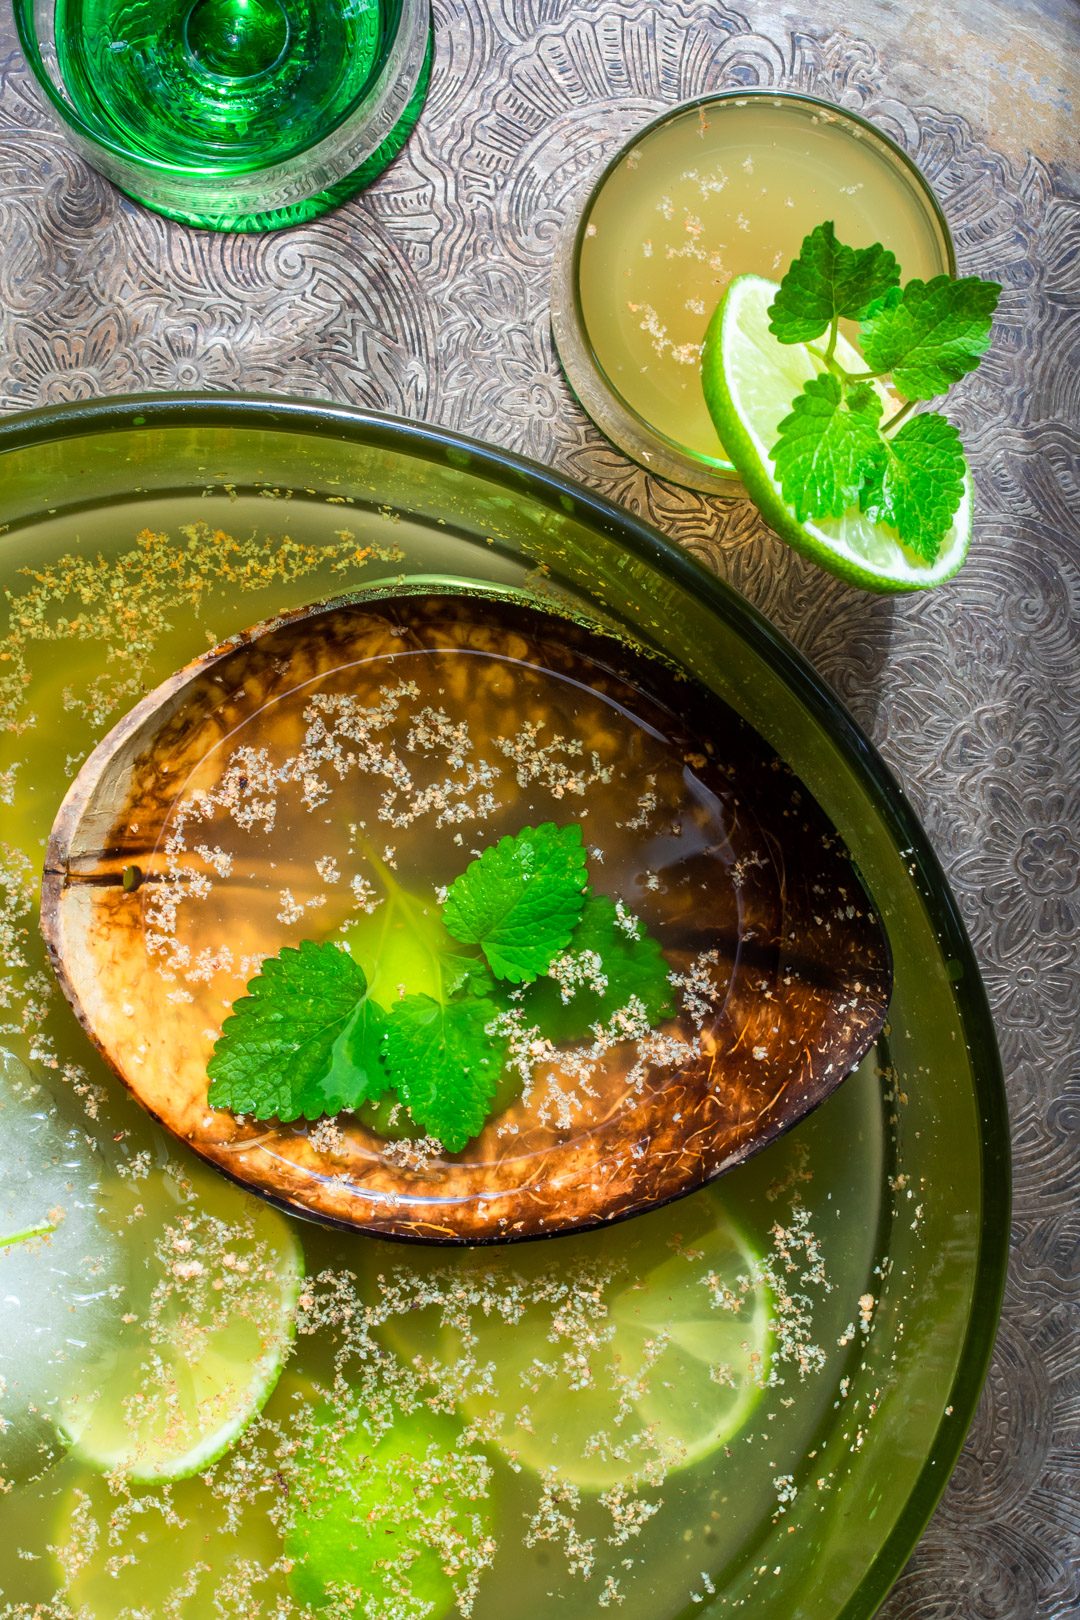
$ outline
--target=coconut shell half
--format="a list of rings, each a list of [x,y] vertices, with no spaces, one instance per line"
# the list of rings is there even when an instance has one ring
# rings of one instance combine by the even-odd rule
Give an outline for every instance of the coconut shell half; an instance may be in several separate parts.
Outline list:
[[[140,1102],[171,1132],[231,1177],[294,1212],[382,1236],[440,1242],[498,1242],[575,1230],[642,1212],[708,1182],[769,1143],[825,1100],[882,1032],[892,982],[887,935],[839,836],[808,791],[750,727],[716,697],[623,640],[523,599],[441,591],[321,603],[255,628],[197,659],[142,700],[93,751],[61,806],[47,847],[41,925],[60,984],[92,1041]],[[632,897],[684,988],[706,962],[711,1011],[697,1026],[680,1013],[664,1029],[689,1055],[643,1068],[634,1049],[613,1049],[590,1094],[554,1115],[541,1085],[510,1103],[457,1155],[390,1141],[357,1115],[340,1114],[332,1125],[243,1119],[208,1105],[207,1063],[251,962],[303,937],[327,937],[338,890],[314,908],[306,823],[281,814],[259,846],[274,876],[265,883],[210,847],[222,830],[206,820],[204,845],[191,833],[191,806],[217,786],[242,747],[259,742],[278,765],[307,735],[319,702],[374,704],[387,684],[436,667],[446,709],[469,716],[476,737],[503,735],[522,714],[541,724],[552,680],[573,697],[585,760],[615,746],[630,715],[621,781],[604,798],[583,796],[551,767],[543,780],[519,762],[499,779],[500,804],[484,827],[420,816],[399,837],[445,882],[463,869],[473,846],[540,819],[581,819],[586,838],[628,861],[636,838],[652,877]],[[162,947],[161,898],[176,875],[178,829],[186,828],[187,869],[205,877],[207,950],[189,930],[180,960]],[[304,915],[276,921],[279,894],[287,890]],[[301,788],[321,815],[327,803],[307,781]],[[598,889],[612,864],[589,865]],[[415,772],[422,749],[397,754]],[[330,755],[319,768],[335,793]],[[246,775],[237,791],[257,802]]]

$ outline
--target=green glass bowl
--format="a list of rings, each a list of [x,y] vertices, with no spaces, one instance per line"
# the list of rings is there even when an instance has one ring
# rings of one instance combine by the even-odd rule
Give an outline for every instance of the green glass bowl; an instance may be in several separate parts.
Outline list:
[[[297,536],[318,517],[325,530],[348,528],[400,546],[401,559],[381,571],[398,579],[552,588],[664,651],[743,714],[802,777],[844,836],[889,928],[896,970],[889,1042],[896,1087],[880,1098],[893,1143],[881,1166],[883,1220],[878,1254],[885,1264],[873,1330],[855,1361],[848,1398],[822,1423],[812,1470],[839,1480],[827,1499],[809,1489],[759,1525],[742,1561],[713,1573],[720,1599],[693,1605],[687,1614],[719,1616],[741,1601],[757,1620],[852,1620],[872,1614],[914,1546],[959,1453],[991,1353],[1006,1267],[1009,1202],[1008,1132],[1003,1083],[990,1014],[971,949],[943,873],[911,808],[875,749],[803,659],[752,607],[659,534],[581,487],[522,459],[449,433],[351,410],[277,400],[155,396],[101,401],[13,417],[0,424],[0,544],[41,565],[58,546],[92,545],[95,529],[135,533],[168,506],[228,529],[271,510]],[[177,610],[174,636],[194,654],[206,645],[206,628]],[[278,611],[303,600],[303,582],[275,588]],[[214,614],[216,636],[240,630]],[[915,1196],[895,1192],[899,1171]],[[269,611],[260,599],[248,621]]]

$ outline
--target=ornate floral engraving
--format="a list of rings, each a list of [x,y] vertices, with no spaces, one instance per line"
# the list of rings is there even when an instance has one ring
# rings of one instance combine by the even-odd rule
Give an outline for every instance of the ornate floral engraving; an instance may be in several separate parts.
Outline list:
[[[780,5],[753,4],[753,20],[714,0],[436,0],[437,58],[427,110],[408,148],[376,186],[328,218],[280,236],[227,238],[188,231],[132,205],[86,167],[48,122],[5,20],[0,22],[0,405],[8,409],[136,388],[241,388],[329,398],[444,423],[497,441],[577,476],[680,540],[706,566],[724,575],[800,645],[874,736],[927,822],[971,928],[997,1015],[1016,1140],[1015,1260],[993,1372],[957,1472],[915,1558],[884,1608],[886,1620],[1062,1620],[1080,1604],[1075,1498],[1080,1467],[1076,1332],[1080,1224],[1075,1212],[1079,1074],[1075,1072],[1080,855],[1076,785],[1080,716],[1076,311],[1080,285],[1080,214],[1075,181],[1033,156],[1019,168],[957,112],[913,103],[870,44],[821,23],[791,31]],[[553,354],[546,312],[550,256],[573,194],[633,127],[665,106],[704,90],[741,85],[795,85],[868,115],[914,155],[942,197],[964,269],[994,274],[1005,286],[992,356],[951,406],[974,456],[979,512],[975,550],[957,582],[921,600],[871,601],[826,578],[774,540],[745,500],[713,500],[651,479],[605,443],[573,402]]]

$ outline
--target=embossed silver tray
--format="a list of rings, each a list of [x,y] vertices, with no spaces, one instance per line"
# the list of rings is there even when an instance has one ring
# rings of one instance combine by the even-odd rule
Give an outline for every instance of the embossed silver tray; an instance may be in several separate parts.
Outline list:
[[[0,424],[3,544],[37,551],[120,525],[132,533],[157,514],[184,512],[223,526],[276,522],[315,546],[346,528],[395,542],[395,560],[342,587],[397,582],[538,586],[626,628],[687,669],[751,723],[806,783],[843,836],[890,933],[895,971],[887,1067],[877,1100],[877,1198],[864,1223],[874,1233],[873,1330],[858,1345],[787,1510],[760,1524],[739,1562],[715,1573],[719,1596],[691,1612],[723,1614],[741,1602],[761,1620],[850,1620],[871,1615],[913,1547],[957,1457],[989,1360],[1004,1276],[1009,1204],[1007,1130],[1002,1080],[987,1004],[966,936],[940,868],[914,814],[873,747],[803,659],[749,605],[656,532],[569,480],[460,436],[374,415],[284,401],[181,396],[122,399],[36,413]],[[177,606],[175,636],[194,654],[205,646],[206,629]],[[310,580],[275,586],[268,610],[283,611],[310,597]],[[165,667],[149,673],[160,679],[177,663],[175,637]],[[244,628],[218,616],[218,637]]]

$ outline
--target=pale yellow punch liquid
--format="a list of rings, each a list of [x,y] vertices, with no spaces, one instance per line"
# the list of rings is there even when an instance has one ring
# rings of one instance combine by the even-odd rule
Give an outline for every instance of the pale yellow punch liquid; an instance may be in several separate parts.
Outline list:
[[[839,241],[855,247],[880,242],[897,254],[904,280],[931,277],[950,268],[947,236],[920,177],[873,131],[815,102],[764,95],[726,98],[687,108],[648,133],[621,158],[601,186],[585,223],[580,252],[579,286],[584,328],[601,371],[623,402],[660,436],[701,459],[719,460],[724,454],[706,408],[699,379],[701,347],[709,319],[732,276],[750,271],[779,281],[807,233],[825,220],[833,220]]]

